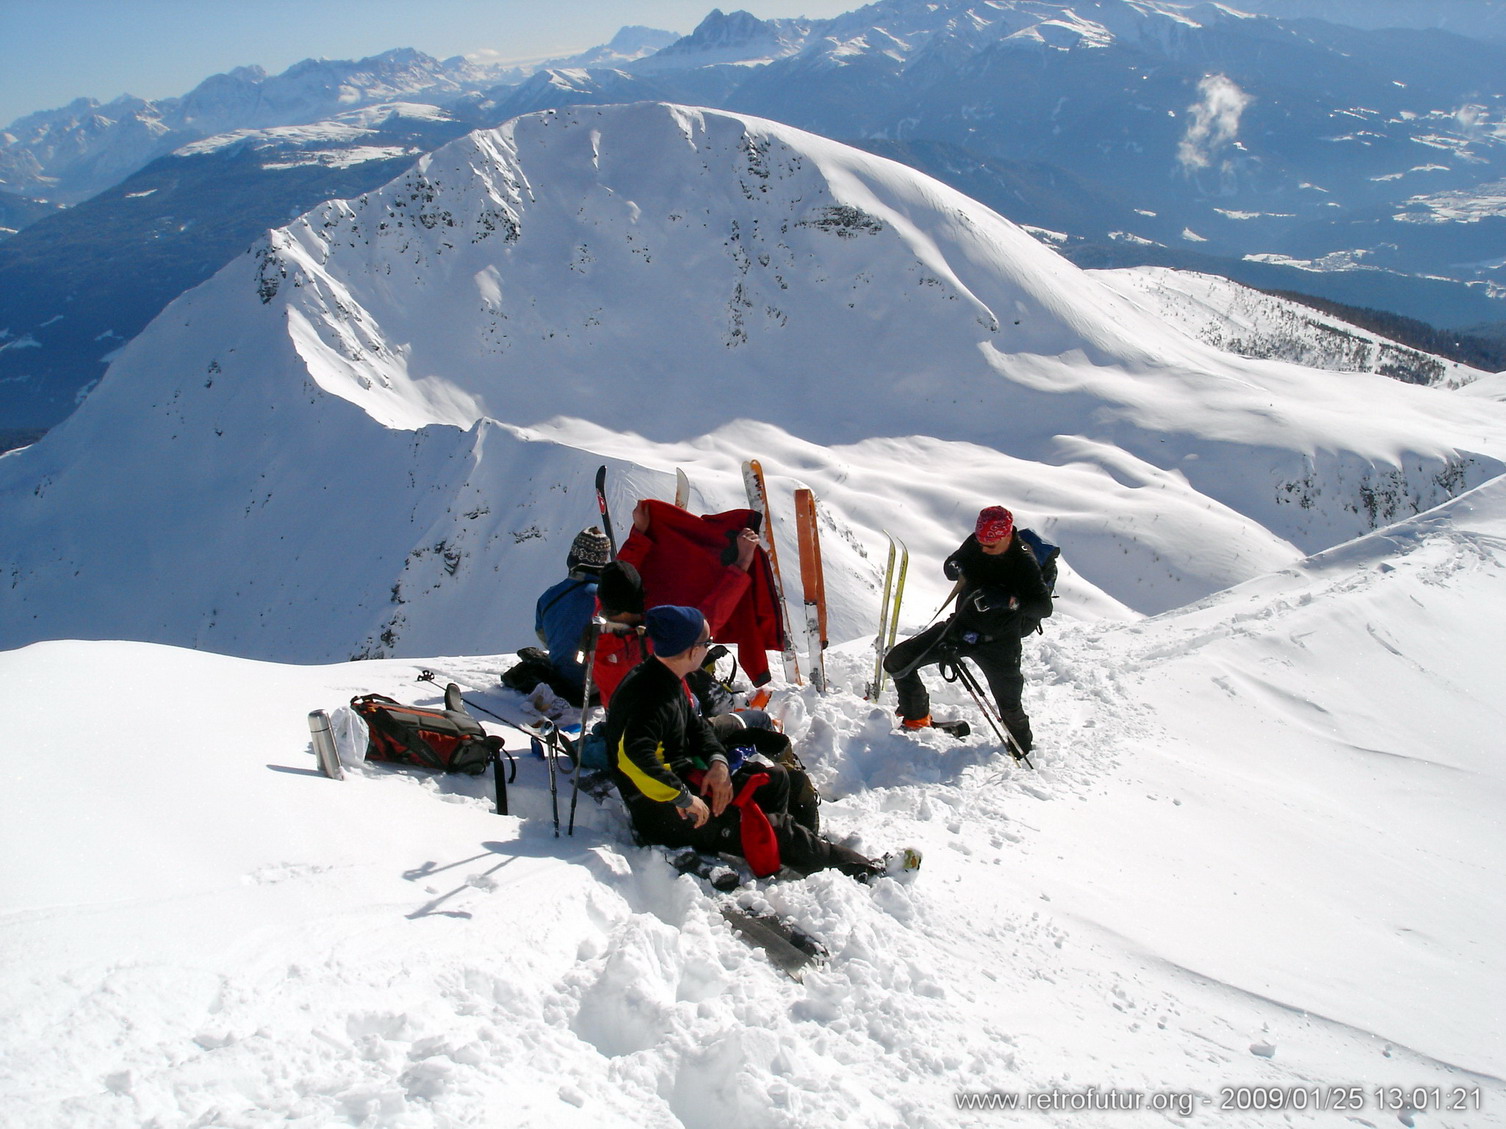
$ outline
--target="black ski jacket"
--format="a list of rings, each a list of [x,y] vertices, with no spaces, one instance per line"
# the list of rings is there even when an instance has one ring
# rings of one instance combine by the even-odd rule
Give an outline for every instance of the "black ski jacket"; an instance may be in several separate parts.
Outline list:
[[[969,596],[980,589],[991,589],[1006,599],[1013,597],[1017,602],[1014,611],[1023,620],[1040,620],[1052,615],[1053,602],[1034,557],[1020,537],[1015,534],[1007,551],[997,556],[985,554],[975,535],[969,535],[959,548],[945,560],[943,568],[948,579],[963,581],[958,598],[959,609],[966,605]]]
[[[708,768],[715,760],[727,760],[722,746],[688,694],[685,683],[658,659],[649,658],[634,668],[612,694],[606,719],[605,740],[612,771],[620,793],[630,808],[645,801],[689,807],[694,797],[683,776],[695,768]]]

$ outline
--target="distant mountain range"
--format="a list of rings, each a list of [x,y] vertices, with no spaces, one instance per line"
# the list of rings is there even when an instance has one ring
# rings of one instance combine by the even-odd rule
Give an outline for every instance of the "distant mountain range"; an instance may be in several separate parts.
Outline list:
[[[1497,0],[1240,0],[1239,9],[1289,19],[1319,19],[1331,23],[1369,29],[1395,28],[1447,30],[1460,35],[1506,44],[1506,5]]]
[[[533,69],[473,65],[461,57],[442,61],[406,47],[356,61],[307,59],[274,76],[252,65],[212,76],[183,97],[152,101],[125,96],[104,105],[93,99],[79,99],[65,107],[24,116],[0,132],[0,189],[21,196],[72,205],[114,185],[153,160],[198,140],[220,134],[315,123],[370,106],[399,102],[456,107],[463,114],[465,102],[485,90],[522,81]],[[623,28],[611,44],[553,63],[562,67],[619,66],[676,40],[674,34],[640,27]]]
[[[610,45],[525,75],[400,50],[354,63],[304,62],[275,77],[251,67],[211,78],[180,100],[85,103],[27,117],[9,127],[0,159],[0,219],[21,232],[0,243],[0,381],[11,387],[0,429],[42,429],[59,420],[102,372],[105,357],[176,293],[207,276],[260,231],[330,196],[357,195],[389,179],[399,164],[468,129],[559,106],[655,101],[731,108],[850,141],[931,174],[1034,230],[1081,266],[1172,265],[1463,330],[1506,322],[1506,48],[1498,40],[1498,5],[1389,4],[1392,22],[1443,25],[1408,32],[1284,17],[1294,3],[1264,0],[1284,18],[1245,15],[1223,6],[1128,0],[1058,3],[1045,0],[886,0],[830,20],[764,20],[714,10],[689,37],[628,28]],[[1302,8],[1357,22],[1363,12],[1338,0]],[[401,107],[353,126],[348,114],[384,104]],[[59,213],[40,199],[89,203]]]

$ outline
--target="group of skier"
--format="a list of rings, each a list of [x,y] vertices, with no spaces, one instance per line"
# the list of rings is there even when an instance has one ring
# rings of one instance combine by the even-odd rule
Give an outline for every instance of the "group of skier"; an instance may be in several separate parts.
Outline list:
[[[607,532],[593,526],[576,535],[567,558],[568,576],[539,596],[535,629],[547,652],[529,651],[503,681],[526,693],[537,680],[575,706],[600,704],[606,711],[603,733],[607,766],[640,842],[744,857],[757,875],[787,867],[804,874],[832,867],[862,880],[919,862],[913,853],[873,860],[820,835],[817,793],[787,738],[760,706],[767,701],[768,651],[781,649],[777,585],[757,531],[762,515],[749,509],[698,518],[668,503],[646,500],[634,507],[632,532],[616,553]],[[882,666],[895,679],[900,726],[914,731],[934,724],[920,670],[937,665],[949,672],[969,660],[981,670],[1015,756],[1029,754],[1034,738],[1022,704],[1021,637],[1053,612],[1051,591],[1032,546],[1016,531],[1011,511],[995,504],[981,510],[974,529],[942,566],[957,602],[955,613],[889,649]],[[716,661],[734,646],[754,692],[750,698],[716,675]]]

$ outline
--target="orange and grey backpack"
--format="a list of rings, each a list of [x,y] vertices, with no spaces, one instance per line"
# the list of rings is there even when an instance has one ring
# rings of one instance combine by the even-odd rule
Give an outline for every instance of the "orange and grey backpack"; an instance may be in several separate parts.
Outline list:
[[[379,693],[352,697],[350,707],[367,722],[369,736],[365,759],[411,765],[438,771],[477,775],[485,772],[495,758],[504,754],[500,737],[488,735],[477,721],[466,713],[443,709],[407,706]]]

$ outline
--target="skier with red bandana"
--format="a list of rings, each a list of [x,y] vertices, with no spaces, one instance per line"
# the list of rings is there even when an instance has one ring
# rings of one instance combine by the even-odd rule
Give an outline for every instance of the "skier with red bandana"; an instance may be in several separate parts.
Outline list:
[[[894,679],[902,725],[909,730],[931,726],[929,696],[918,672],[922,667],[968,658],[978,667],[992,692],[1001,717],[1025,753],[1031,751],[1033,740],[1029,717],[1022,708],[1023,676],[1020,671],[1022,627],[1052,615],[1052,598],[1034,556],[1022,538],[1015,535],[1013,514],[1003,506],[993,505],[981,510],[973,533],[944,562],[945,577],[959,583],[957,613],[894,647],[884,659],[884,667]]]

